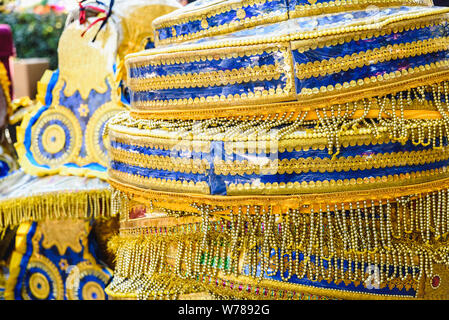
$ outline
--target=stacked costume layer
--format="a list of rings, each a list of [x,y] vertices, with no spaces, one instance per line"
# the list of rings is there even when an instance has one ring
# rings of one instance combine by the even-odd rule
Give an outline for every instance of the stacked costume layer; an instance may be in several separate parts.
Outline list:
[[[113,209],[121,216],[121,232],[110,243],[118,256],[113,282],[106,288],[109,296],[126,298],[161,298],[182,297],[201,292],[211,297],[232,297],[262,299],[338,298],[424,298],[443,297],[449,276],[448,113],[449,89],[448,10],[415,2],[380,1],[380,8],[363,10],[364,4],[340,3],[315,5],[316,11],[305,9],[302,17],[288,5],[279,18],[265,19],[263,10],[250,14],[250,9],[263,4],[243,1],[193,4],[154,21],[159,46],[154,49],[128,56],[126,61],[132,109],[109,120],[110,154],[109,180],[113,188]]]

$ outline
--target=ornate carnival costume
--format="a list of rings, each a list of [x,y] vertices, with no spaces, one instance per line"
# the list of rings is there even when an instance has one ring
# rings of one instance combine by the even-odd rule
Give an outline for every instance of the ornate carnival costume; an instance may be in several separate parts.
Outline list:
[[[81,1],[79,9],[69,15],[58,49],[59,69],[53,72],[47,71],[38,85],[37,105],[24,115],[17,133],[16,148],[22,170],[14,172],[0,181],[0,231],[17,228],[14,250],[8,259],[9,275],[6,284],[5,299],[107,299],[104,289],[113,273],[102,261],[113,259],[106,252],[106,240],[116,229],[116,221],[111,218],[109,184],[104,181],[107,163],[107,146],[104,142],[103,131],[106,122],[113,114],[126,109],[123,105],[119,83],[122,75],[121,62],[126,54],[144,49],[147,43],[153,43],[151,24],[152,19],[180,7],[175,1],[111,1],[109,7],[98,1]]]
[[[10,69],[9,62],[10,57],[13,55],[14,48],[12,38],[12,33],[10,27],[7,25],[0,25],[0,179],[11,172],[17,169],[17,164],[12,150],[13,148],[8,139],[6,132],[6,128],[8,124],[8,118],[12,112],[12,102],[11,96],[12,90]]]
[[[116,270],[105,292],[116,298],[230,297],[257,299],[361,298],[376,299],[448,298],[449,262],[448,126],[449,98],[449,9],[436,7],[428,0],[328,1],[242,0],[238,1],[199,1],[154,20],[156,48],[127,56],[126,61],[132,111],[118,114],[108,122],[110,145],[109,181],[113,188],[112,209],[120,214],[120,235],[110,241],[110,246],[117,254]]]

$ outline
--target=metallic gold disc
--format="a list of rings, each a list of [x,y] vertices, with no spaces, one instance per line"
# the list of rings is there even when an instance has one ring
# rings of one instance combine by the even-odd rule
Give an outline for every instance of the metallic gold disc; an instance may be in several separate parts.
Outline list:
[[[53,263],[53,262],[44,256],[40,255],[34,255],[29,261],[26,267],[25,276],[22,285],[21,294],[23,299],[28,300],[64,300],[64,287],[62,278],[58,269]]]

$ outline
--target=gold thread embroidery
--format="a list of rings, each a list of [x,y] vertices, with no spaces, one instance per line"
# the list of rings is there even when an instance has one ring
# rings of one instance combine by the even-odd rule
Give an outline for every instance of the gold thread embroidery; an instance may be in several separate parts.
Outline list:
[[[86,219],[112,216],[110,208],[110,190],[106,189],[101,189],[97,190],[80,191],[65,193],[60,193],[40,194],[28,197],[8,199],[0,202],[0,229],[16,226],[26,221],[35,221],[54,220],[70,218],[75,218]],[[90,204],[96,204],[93,208]],[[51,206],[52,210],[47,207]]]
[[[360,0],[356,1],[350,0],[344,1],[330,1],[323,4],[321,3],[306,5],[297,5],[294,10],[284,13],[280,10],[268,14],[264,14],[250,18],[245,18],[242,13],[239,17],[240,21],[235,21],[212,28],[202,26],[204,30],[178,36],[174,33],[172,38],[162,39],[156,37],[158,45],[163,45],[217,35],[229,33],[262,24],[268,24],[286,20],[289,16],[292,18],[344,11],[365,9],[366,6],[373,5],[385,7],[399,5],[430,5],[428,0],[410,0],[406,1],[400,0],[373,0],[375,1]],[[237,10],[237,13],[243,11],[243,6],[249,6],[255,4],[261,4],[267,2],[266,0],[253,0],[251,1],[245,1],[237,4],[229,5],[225,2],[225,6],[214,9],[208,8],[191,16],[188,13],[180,18],[176,17],[172,18],[171,15],[155,19],[154,26],[157,35],[157,30],[203,19],[203,16],[212,17],[217,14],[224,13],[233,10]]]
[[[337,192],[341,190],[364,190],[376,188],[399,186],[406,184],[412,184],[423,183],[440,179],[447,178],[449,175],[448,167],[444,166],[437,169],[434,169],[383,176],[345,179],[331,180],[322,180],[297,182],[283,182],[265,183],[261,182],[241,183],[237,184],[233,183],[229,183],[226,188],[228,196],[255,194],[291,194],[304,193],[327,192]]]
[[[182,88],[203,87],[216,86],[232,84],[262,80],[266,80],[279,79],[281,75],[285,72],[285,68],[278,64],[268,65],[250,67],[230,70],[209,72],[178,74],[167,76],[159,76],[152,78],[139,79],[133,78],[129,79],[129,88],[134,91],[158,90],[167,89]]]
[[[82,144],[82,130],[75,115],[71,111],[71,110],[61,106],[56,108],[47,110],[42,114],[37,122],[33,127],[31,136],[32,136],[31,150],[37,161],[41,164],[46,164],[51,166],[54,168],[64,163],[73,161],[74,157],[78,154]],[[51,126],[44,130],[42,137],[39,134],[42,128],[53,119],[61,121],[69,128],[71,137],[53,137],[62,141],[56,141],[53,143],[51,139],[55,133],[64,133],[64,130],[57,126]],[[51,159],[43,156],[39,146],[39,138],[48,138],[48,140],[42,140],[43,148],[49,151],[54,151],[58,152],[68,141],[70,144],[66,153],[59,158]],[[47,132],[53,128],[58,128],[57,131]],[[55,145],[59,150],[54,149]]]

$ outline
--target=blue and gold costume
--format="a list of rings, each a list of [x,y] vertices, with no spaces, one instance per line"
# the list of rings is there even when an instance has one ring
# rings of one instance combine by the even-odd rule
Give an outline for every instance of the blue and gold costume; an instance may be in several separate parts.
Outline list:
[[[131,110],[116,115],[107,124],[110,143],[109,181],[112,187],[112,210],[120,216],[120,234],[109,242],[117,254],[116,270],[106,292],[113,298],[183,298],[199,294],[207,297],[265,299],[380,299],[447,298],[449,285],[448,103],[449,95],[449,9],[435,6],[429,1],[263,1],[203,1],[195,3],[154,20],[156,48],[128,55],[126,61]]]
[[[150,26],[152,19],[180,7],[175,1],[110,1],[109,6],[99,1],[82,1],[79,10],[70,13],[58,47],[59,68],[55,71],[47,71],[38,84],[37,104],[22,112],[23,119],[17,130],[17,141],[15,145],[21,169],[7,175],[0,180],[0,234],[16,231],[12,254],[6,257],[6,264],[9,274],[6,281],[0,281],[0,286],[4,288],[4,299],[50,300],[55,299],[109,299],[104,290],[111,278],[113,272],[103,261],[113,265],[112,258],[106,251],[106,239],[117,230],[110,204],[110,187],[105,181],[108,162],[105,124],[113,114],[127,109],[119,85],[125,72],[123,68],[123,59],[126,54],[143,49],[155,40]]]

